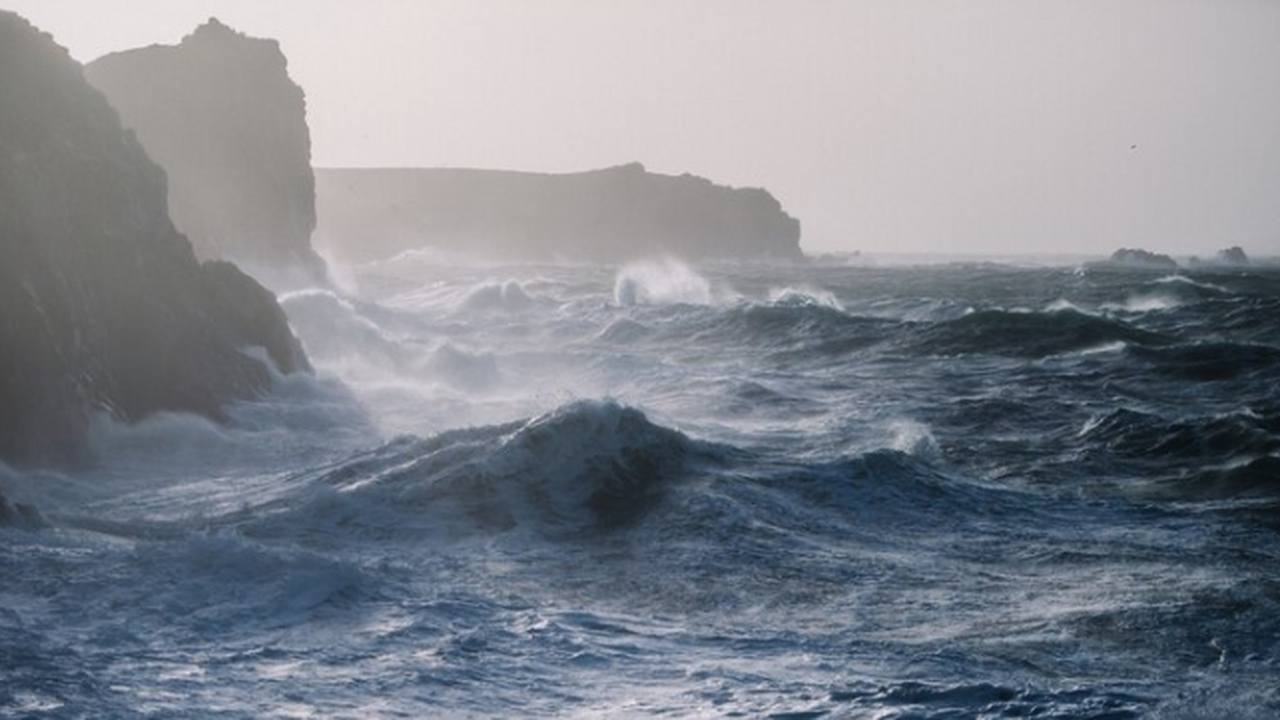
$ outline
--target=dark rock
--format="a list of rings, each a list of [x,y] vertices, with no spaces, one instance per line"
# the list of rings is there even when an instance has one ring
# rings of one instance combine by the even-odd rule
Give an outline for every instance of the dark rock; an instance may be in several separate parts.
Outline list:
[[[600,170],[560,175],[461,169],[317,169],[318,245],[351,262],[387,258],[406,250],[428,247],[506,261],[566,260],[616,262],[664,254],[684,259],[801,259],[799,222],[785,213],[777,200],[764,189],[734,189],[691,175],[672,176],[649,173],[639,163]]]
[[[175,46],[156,45],[107,55],[86,66],[86,77],[105,94],[149,154],[169,175],[169,210],[175,226],[189,238],[200,258],[232,260],[263,280],[282,285],[314,284],[325,277],[324,264],[309,243],[315,224],[314,178],[310,164],[310,142],[303,91],[288,77],[286,60],[275,40],[251,38],[211,19]]]
[[[310,369],[271,294],[225,262],[201,265],[167,214],[165,178],[101,94],[87,83],[78,64],[63,49],[16,14],[0,10],[0,460],[23,465],[73,462],[85,458],[85,430],[91,413],[101,410],[128,422],[161,410],[188,411],[218,418],[227,400],[251,397],[269,388],[271,370],[242,349],[260,346],[283,373]]]
[[[1242,248],[1238,246],[1218,250],[1213,260],[1208,263],[1212,265],[1232,267],[1240,267],[1252,265],[1250,259]]]
[[[1213,258],[1203,259],[1194,256],[1189,259],[1189,266],[1199,269],[1232,268],[1239,268],[1252,266],[1252,262],[1243,249],[1239,245],[1217,251]]]
[[[47,526],[47,522],[36,507],[24,503],[12,502],[0,493],[0,527],[6,526],[28,528],[37,528]]]
[[[1223,264],[1236,265],[1250,265],[1250,260],[1244,250],[1238,246],[1234,246],[1219,251],[1216,256],[1216,259]]]
[[[1166,270],[1177,270],[1179,266],[1177,262],[1168,255],[1150,252],[1143,249],[1122,248],[1115,251],[1105,264],[1137,269]]]

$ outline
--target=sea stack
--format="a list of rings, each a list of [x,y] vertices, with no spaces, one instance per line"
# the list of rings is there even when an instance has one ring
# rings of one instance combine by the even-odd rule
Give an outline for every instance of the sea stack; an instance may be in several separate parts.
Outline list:
[[[693,175],[672,176],[648,172],[639,162],[590,172],[556,174],[464,169],[317,169],[318,246],[346,261],[361,262],[387,258],[408,250],[426,248],[479,256],[498,261],[564,261],[618,262],[664,255],[691,261],[722,259],[749,260],[801,260],[799,221],[784,212],[779,201],[764,189],[727,187]]]
[[[199,263],[190,244],[174,227],[167,212],[165,173],[151,161],[132,133],[126,132],[108,101],[85,80],[82,67],[49,37],[12,12],[0,11],[0,460],[17,465],[68,464],[85,459],[85,432],[91,414],[101,411],[128,422],[161,410],[187,411],[219,418],[227,401],[255,396],[270,387],[273,363],[283,374],[309,370],[308,362],[272,294],[228,262]],[[265,353],[244,352],[257,346]]]
[[[174,46],[155,45],[106,55],[86,66],[86,78],[104,93],[151,157],[168,174],[170,215],[176,227],[190,239],[199,258],[229,260],[279,289],[319,283],[325,277],[325,266],[310,244],[316,220],[315,195],[304,93],[288,76],[286,59],[276,41],[249,37],[212,18]]]

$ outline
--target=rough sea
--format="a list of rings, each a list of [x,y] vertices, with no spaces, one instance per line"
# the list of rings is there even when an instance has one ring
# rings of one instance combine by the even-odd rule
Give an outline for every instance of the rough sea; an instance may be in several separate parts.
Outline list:
[[[101,418],[91,433],[100,462],[84,471],[23,473],[0,466],[0,490],[16,504],[0,513],[0,717],[85,718],[771,717],[776,718],[1280,718],[1280,269],[1155,271],[969,263],[910,267],[811,265],[450,266],[413,254],[346,272],[339,290],[301,290],[281,299],[319,374],[278,378],[272,395],[231,407],[229,425],[165,414],[128,427]]]

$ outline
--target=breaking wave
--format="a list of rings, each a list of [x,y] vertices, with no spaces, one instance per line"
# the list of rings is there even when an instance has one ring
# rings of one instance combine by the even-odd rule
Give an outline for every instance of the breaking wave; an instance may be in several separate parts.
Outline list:
[[[672,259],[645,261],[629,264],[619,271],[614,288],[614,299],[619,306],[630,306],[640,304],[678,304],[709,305],[715,301],[710,283],[689,266]]]
[[[164,413],[128,426],[100,417],[90,431],[103,462],[70,474],[0,471],[0,716],[572,716],[1197,717],[1206,707],[1236,716],[1273,717],[1280,594],[1272,575],[1280,513],[1280,285],[1268,270],[1151,280],[1159,274],[968,266],[917,268],[680,266],[450,267],[411,256],[355,269],[356,295],[308,289],[281,299],[319,374],[275,379],[274,393],[229,408],[224,422]]]
[[[291,518],[357,533],[377,533],[388,528],[448,529],[455,533],[526,528],[553,532],[614,527],[635,517],[671,483],[678,482],[697,460],[714,457],[712,450],[676,431],[651,423],[642,412],[611,401],[579,401],[524,422],[447,432],[425,440],[403,439],[350,461],[318,478],[319,496],[289,514]]]

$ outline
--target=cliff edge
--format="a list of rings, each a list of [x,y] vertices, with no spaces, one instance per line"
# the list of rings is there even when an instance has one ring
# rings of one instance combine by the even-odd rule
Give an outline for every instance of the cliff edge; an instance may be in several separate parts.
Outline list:
[[[149,154],[169,175],[169,211],[175,226],[191,240],[199,258],[232,260],[259,277],[287,286],[314,283],[325,278],[324,264],[309,243],[316,223],[314,178],[310,164],[310,134],[306,123],[304,92],[288,76],[286,59],[275,40],[251,38],[212,18],[175,46],[156,45],[107,55],[86,66],[86,78],[104,93]]]
[[[12,12],[0,11],[0,460],[20,465],[73,463],[85,457],[85,428],[92,413],[102,411],[129,422],[161,410],[188,411],[218,418],[226,401],[254,396],[270,386],[271,368],[242,350],[261,346],[281,373],[309,370],[308,362],[272,294],[227,262],[198,263],[189,242],[175,229],[167,213],[165,175],[122,124],[107,100],[86,82],[80,65],[49,37]]]
[[[709,259],[801,259],[799,221],[786,214],[777,200],[764,189],[725,187],[692,175],[671,176],[648,172],[640,163],[580,173],[554,174],[462,169],[316,169],[318,221],[315,243],[345,261],[362,262],[390,257],[407,250],[428,247],[504,261],[576,261],[621,262],[658,254],[695,261]]]

